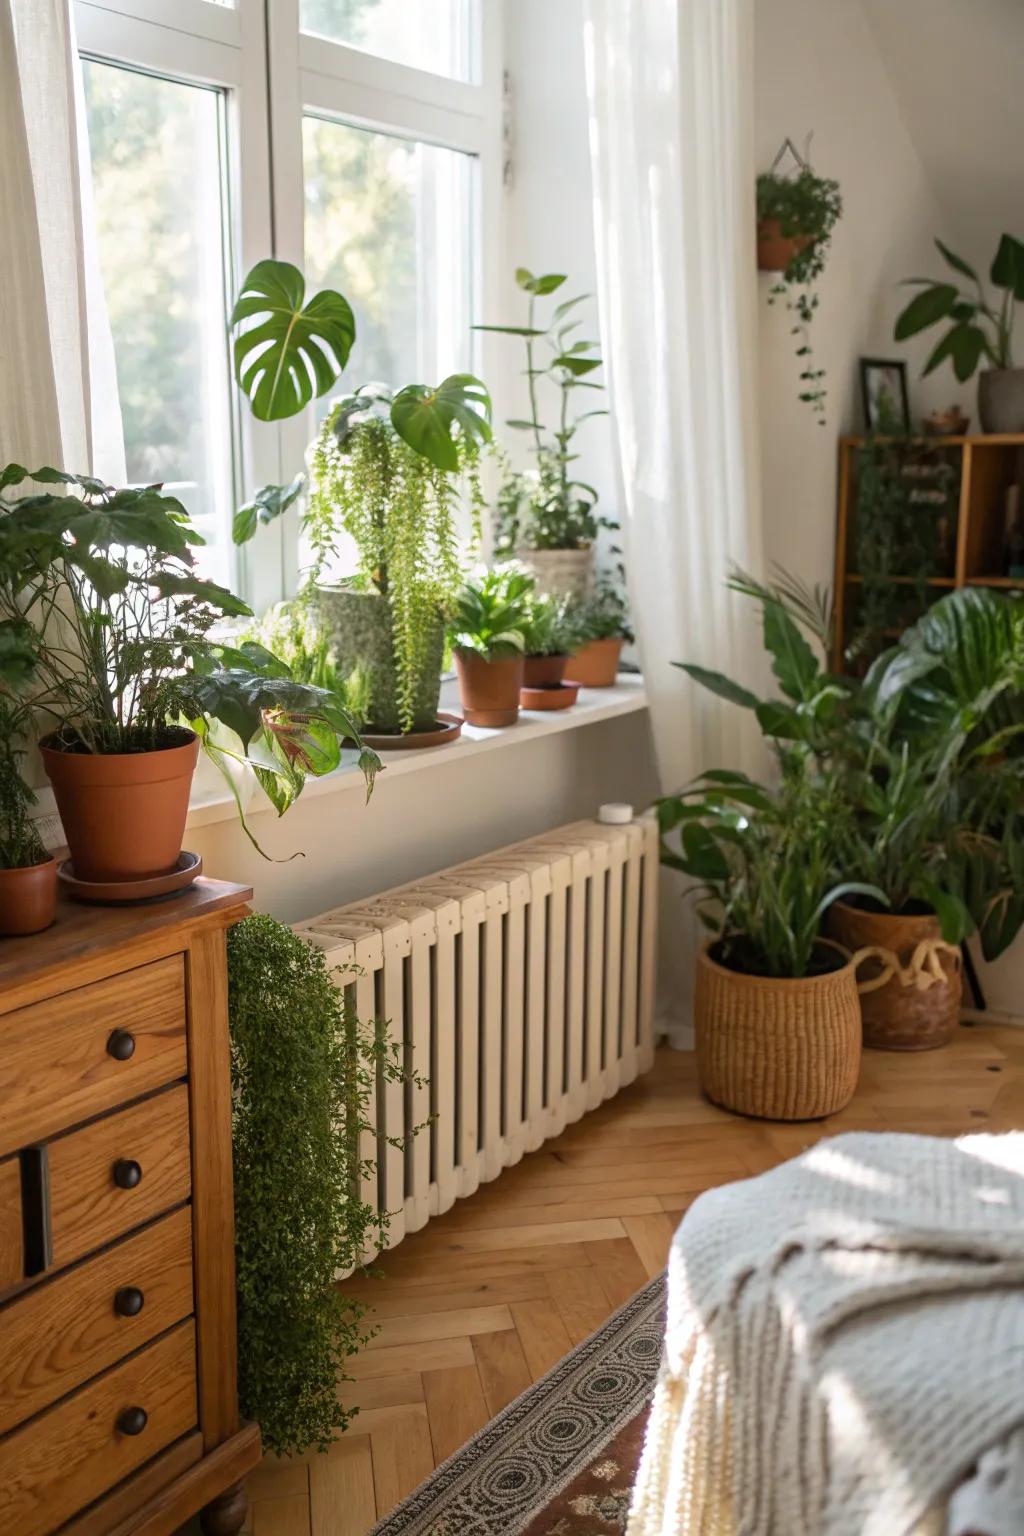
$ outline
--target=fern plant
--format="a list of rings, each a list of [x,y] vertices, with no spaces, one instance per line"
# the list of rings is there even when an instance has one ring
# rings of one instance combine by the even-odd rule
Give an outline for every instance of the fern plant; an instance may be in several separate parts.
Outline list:
[[[46,862],[50,857],[40,837],[30,813],[37,797],[21,775],[19,760],[23,754],[16,743],[29,724],[29,712],[25,706],[0,696],[0,870],[28,868]]]
[[[367,1249],[382,1246],[389,1219],[361,1201],[360,1187],[375,1165],[361,1156],[360,1141],[378,1080],[405,1081],[407,1076],[383,1025],[360,1023],[344,990],[337,988],[324,953],[269,916],[256,913],[235,926],[228,935],[229,1010],[231,1034],[240,1402],[244,1414],[260,1423],[264,1446],[278,1454],[298,1454],[315,1445],[324,1451],[352,1419],[337,1396],[347,1360],[371,1338],[363,1306],[338,1291],[335,1275],[356,1268]]]

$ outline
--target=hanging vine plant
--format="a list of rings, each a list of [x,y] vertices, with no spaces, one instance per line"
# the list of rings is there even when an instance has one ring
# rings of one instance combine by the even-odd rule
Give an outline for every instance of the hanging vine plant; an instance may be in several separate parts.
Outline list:
[[[819,424],[825,426],[825,370],[815,364],[811,338],[811,325],[820,301],[815,285],[823,273],[834,228],[842,214],[842,200],[838,182],[815,175],[809,160],[810,137],[803,155],[787,137],[768,171],[757,178],[758,268],[780,274],[768,292],[770,305],[783,298],[794,320],[791,333],[796,340],[796,355],[800,363],[800,400],[809,405]]]

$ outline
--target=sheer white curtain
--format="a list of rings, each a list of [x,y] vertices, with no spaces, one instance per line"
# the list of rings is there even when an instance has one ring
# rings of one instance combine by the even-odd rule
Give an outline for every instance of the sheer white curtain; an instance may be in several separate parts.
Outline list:
[[[0,334],[4,361],[0,373],[0,464],[14,460],[31,468],[49,464],[123,483],[126,472],[112,343],[102,294],[88,192],[88,149],[70,0],[0,0],[0,285]]]
[[[621,508],[631,601],[648,694],[662,789],[676,790],[705,766],[757,767],[757,739],[741,712],[703,693],[670,663],[691,660],[756,683],[762,665],[750,608],[722,585],[731,562],[759,571],[761,556],[757,420],[752,45],[752,0],[584,0],[600,314],[621,476]],[[679,877],[666,877],[663,893],[662,1014],[670,1036],[688,1023],[695,929],[681,906]]]

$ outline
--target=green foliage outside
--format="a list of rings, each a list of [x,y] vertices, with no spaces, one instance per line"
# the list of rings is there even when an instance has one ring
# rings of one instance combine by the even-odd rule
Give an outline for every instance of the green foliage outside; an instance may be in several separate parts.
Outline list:
[[[347,1361],[373,1334],[364,1322],[365,1308],[340,1294],[335,1276],[359,1266],[365,1251],[381,1246],[388,1222],[360,1199],[361,1180],[373,1174],[375,1163],[361,1156],[360,1143],[380,1073],[385,1081],[405,1081],[397,1047],[388,1043],[385,1026],[359,1022],[345,992],[336,987],[323,952],[262,913],[248,917],[228,932],[228,963],[233,1097],[232,1106],[238,1310],[239,1397],[242,1413],[260,1424],[264,1447],[278,1454],[298,1454],[315,1445],[324,1451],[352,1419],[338,1400]]]

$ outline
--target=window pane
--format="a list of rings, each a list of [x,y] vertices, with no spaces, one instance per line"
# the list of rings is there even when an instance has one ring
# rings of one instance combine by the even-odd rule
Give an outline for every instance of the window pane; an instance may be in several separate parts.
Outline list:
[[[230,535],[233,487],[231,400],[227,343],[220,93],[87,59],[83,64],[100,264],[113,335],[129,478],[132,483],[162,482],[186,504],[207,544],[196,552],[204,575],[230,584],[234,565]]]
[[[300,0],[300,23],[302,30],[367,51],[387,59],[465,81],[476,79],[475,44],[480,0]]]
[[[304,119],[306,269],[311,287],[334,286],[348,298],[356,314],[357,336],[345,383],[380,381],[397,388],[410,383],[436,383],[450,373],[472,369],[473,195],[475,163],[470,155],[320,119]]]

